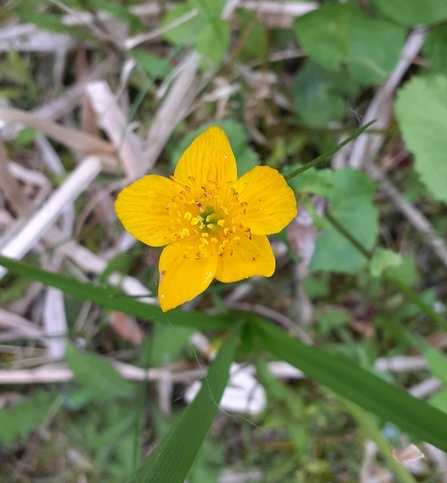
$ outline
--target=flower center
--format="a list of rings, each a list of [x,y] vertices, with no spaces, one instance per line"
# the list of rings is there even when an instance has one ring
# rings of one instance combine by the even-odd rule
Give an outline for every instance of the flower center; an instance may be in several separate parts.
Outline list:
[[[238,200],[237,194],[232,188],[230,195],[226,196],[225,200],[221,199],[219,188],[214,186],[210,183],[211,187],[201,187],[197,189],[193,182],[193,187],[181,184],[183,188],[178,195],[174,196],[168,208],[172,223],[169,229],[173,236],[174,243],[187,240],[191,243],[186,243],[186,249],[183,256],[188,259],[192,257],[199,259],[211,256],[222,256],[225,251],[233,255],[233,244],[239,240],[241,235],[251,238],[250,229],[244,227],[240,221],[240,215],[244,213],[245,205]]]

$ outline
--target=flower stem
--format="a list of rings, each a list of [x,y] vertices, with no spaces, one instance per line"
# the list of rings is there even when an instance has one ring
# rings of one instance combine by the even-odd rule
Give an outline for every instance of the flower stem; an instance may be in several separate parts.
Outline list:
[[[357,130],[350,136],[344,141],[328,151],[319,156],[312,161],[284,176],[285,180],[288,181],[325,160],[334,154],[347,144],[360,135],[370,126],[376,121],[374,119],[368,123]]]
[[[423,301],[419,295],[408,287],[397,278],[386,273],[386,270],[381,276],[390,283],[406,297],[410,301],[415,304],[418,308],[436,323],[447,330],[447,321],[431,307]],[[325,212],[325,218],[367,259],[371,260],[372,256],[372,252],[367,249],[347,230],[328,212]]]

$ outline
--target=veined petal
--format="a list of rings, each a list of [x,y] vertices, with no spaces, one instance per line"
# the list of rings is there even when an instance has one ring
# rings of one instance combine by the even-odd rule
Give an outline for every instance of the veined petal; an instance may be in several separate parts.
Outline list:
[[[234,188],[238,194],[238,198],[240,202],[245,203],[245,213],[241,217],[241,221],[245,227],[250,228],[253,235],[267,235],[277,233],[283,229],[297,214],[296,203],[296,199],[293,191],[288,185],[283,176],[274,169],[266,166],[257,166],[245,174],[235,183]]]
[[[221,256],[218,257],[218,264],[215,278],[220,281],[225,283],[229,283],[237,281],[253,276],[261,276],[270,277],[274,273],[276,262],[269,242],[266,236],[259,236],[253,235],[251,239],[243,235],[236,241],[232,245],[233,251],[226,249]]]
[[[183,303],[192,299],[204,291],[210,284],[214,278],[217,266],[217,256],[213,255],[198,259],[196,259],[194,249],[187,258],[183,255],[188,252],[188,246],[194,244],[190,238],[179,243],[174,243],[164,248],[159,261],[160,281],[158,293],[161,309],[165,312],[178,306]]]
[[[150,175],[144,177],[125,188],[119,194],[115,203],[115,207],[117,215],[126,230],[139,240],[144,243],[151,246],[162,246],[172,242],[175,237],[167,230],[172,223],[172,218],[169,214],[168,209],[173,197],[180,192],[181,187],[170,179],[155,175]]]
[[[226,197],[226,193],[237,178],[237,167],[235,158],[228,139],[224,131],[216,125],[209,128],[197,137],[185,151],[178,162],[173,177],[188,185],[194,185],[201,189],[202,186],[212,188],[219,187],[222,192],[222,198]]]

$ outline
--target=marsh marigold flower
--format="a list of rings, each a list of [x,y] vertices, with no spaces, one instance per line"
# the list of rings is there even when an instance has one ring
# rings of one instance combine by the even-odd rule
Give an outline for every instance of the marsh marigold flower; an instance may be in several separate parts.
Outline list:
[[[159,263],[160,279],[158,296],[162,310],[166,311],[194,298],[208,287],[214,278],[225,283],[235,282],[256,275],[271,277],[275,268],[275,258],[266,236],[281,231],[296,215],[296,200],[293,192],[284,179],[276,170],[266,166],[255,167],[238,179],[236,161],[225,132],[220,127],[210,127],[193,141],[180,158],[173,175],[169,178],[153,175],[146,176],[127,187],[119,195],[116,202],[116,212],[125,229],[142,242],[153,247],[164,246]]]

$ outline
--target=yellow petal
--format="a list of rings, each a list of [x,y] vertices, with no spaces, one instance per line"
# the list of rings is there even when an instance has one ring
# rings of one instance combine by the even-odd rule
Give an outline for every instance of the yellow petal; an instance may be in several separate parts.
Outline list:
[[[168,208],[173,198],[182,188],[170,179],[155,175],[146,176],[123,189],[116,200],[115,207],[117,215],[126,230],[139,240],[144,243],[151,246],[162,246],[172,242],[175,239],[168,229],[173,223],[173,218],[169,215]]]
[[[218,127],[214,126],[209,128],[197,137],[185,151],[178,162],[173,177],[188,185],[194,185],[201,189],[202,186],[214,188],[219,185],[222,195],[222,199],[224,199],[231,186],[237,179],[237,167],[235,158],[228,139],[224,131]]]
[[[178,306],[183,303],[192,299],[204,291],[209,286],[213,279],[217,268],[217,256],[210,256],[196,260],[195,253],[195,249],[186,259],[184,255],[188,250],[188,246],[194,245],[191,237],[181,242],[169,245],[163,249],[159,262],[160,278],[158,293],[161,309],[165,312]],[[198,247],[198,238],[196,244]]]
[[[297,214],[296,205],[296,199],[293,191],[288,185],[283,176],[274,169],[266,166],[259,166],[254,168],[241,177],[235,184],[234,188],[238,194],[239,201],[247,203],[245,207],[245,214],[241,217],[241,221],[245,227],[250,228],[252,233],[256,235],[267,235],[277,233],[283,229]]]
[[[215,278],[222,282],[227,283],[238,281],[255,275],[269,277],[274,274],[275,266],[275,258],[269,242],[266,236],[259,236],[253,235],[251,241],[248,237],[241,235],[240,239],[234,242],[232,247],[233,251],[227,249],[223,252],[222,256],[218,256],[218,265]]]

